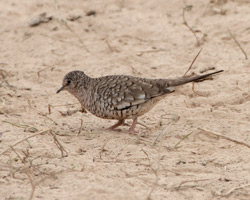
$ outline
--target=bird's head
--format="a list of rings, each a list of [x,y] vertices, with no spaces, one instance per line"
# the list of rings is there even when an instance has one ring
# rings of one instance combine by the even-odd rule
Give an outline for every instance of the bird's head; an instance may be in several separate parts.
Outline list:
[[[85,72],[79,71],[72,71],[65,75],[65,76],[63,80],[62,86],[58,91],[57,89],[57,93],[58,93],[63,90],[65,90],[71,93],[72,94],[76,92],[80,84],[84,82],[84,81],[87,76],[83,73]]]

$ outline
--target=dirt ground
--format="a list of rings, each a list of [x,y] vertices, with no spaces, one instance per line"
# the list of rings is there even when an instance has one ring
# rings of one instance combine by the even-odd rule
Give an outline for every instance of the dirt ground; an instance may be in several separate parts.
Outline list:
[[[250,60],[245,58],[250,55],[250,0],[212,0],[208,1],[192,0],[180,0],[176,1],[164,0],[112,0],[102,1],[72,0],[42,0],[38,1],[16,0],[1,0],[0,5],[0,167],[0,199],[9,200],[38,199],[54,200],[103,199],[115,200],[120,199],[169,199],[173,200],[190,199],[250,199]],[[123,74],[151,78],[173,78],[182,77],[201,48],[201,52],[188,74],[221,69],[225,71],[209,80],[194,84],[194,89],[190,83],[179,88],[160,102],[150,112],[139,118],[140,122],[148,127],[137,125],[138,134],[127,134],[128,126],[123,126],[121,132],[106,131],[115,121],[100,119],[90,114],[79,112],[80,105],[76,99],[66,92],[56,94],[66,73],[73,70],[82,70],[91,77],[115,74]],[[45,12],[43,22],[39,24],[38,16]]]

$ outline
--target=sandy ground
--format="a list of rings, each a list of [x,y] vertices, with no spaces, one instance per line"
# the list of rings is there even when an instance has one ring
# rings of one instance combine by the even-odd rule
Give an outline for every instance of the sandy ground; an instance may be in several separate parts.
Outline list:
[[[177,199],[250,199],[250,64],[229,33],[229,29],[246,53],[250,57],[250,5],[248,0],[173,1],[167,0],[129,0],[89,1],[85,0],[61,1],[42,0],[38,1],[16,0],[1,0],[0,5],[0,150],[0,199],[12,200],[31,199],[61,200],[72,199]],[[215,76],[212,80],[196,83],[192,91],[192,83],[183,86],[160,102],[155,108],[138,120],[149,128],[138,125],[139,135],[130,135],[125,132],[130,128],[125,125],[120,133],[104,130],[115,121],[100,119],[88,113],[75,112],[81,107],[74,97],[65,92],[58,94],[54,93],[61,85],[63,77],[67,72],[78,69],[93,77],[111,74],[124,74],[152,78],[181,78],[200,49],[204,48],[189,73],[197,74],[213,66],[216,70],[225,69],[223,73]],[[43,12],[53,19],[34,27],[28,26]],[[184,15],[187,24],[195,30],[200,44],[198,47],[195,37],[183,22],[183,9],[186,5],[193,5],[192,10],[187,6]],[[96,15],[85,16],[90,11],[95,11]]]

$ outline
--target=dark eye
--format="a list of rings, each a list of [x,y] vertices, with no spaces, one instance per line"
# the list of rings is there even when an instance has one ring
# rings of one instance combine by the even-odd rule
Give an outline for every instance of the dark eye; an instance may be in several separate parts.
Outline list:
[[[67,81],[67,85],[70,85],[71,81],[69,78]]]

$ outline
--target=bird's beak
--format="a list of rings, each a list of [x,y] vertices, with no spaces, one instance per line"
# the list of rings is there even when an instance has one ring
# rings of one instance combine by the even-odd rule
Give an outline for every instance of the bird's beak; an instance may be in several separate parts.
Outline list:
[[[58,93],[63,90],[65,86],[63,86],[59,89],[58,89],[56,93]]]

